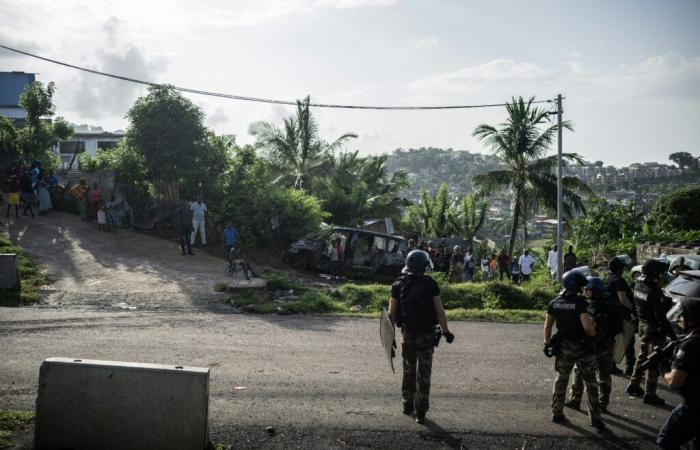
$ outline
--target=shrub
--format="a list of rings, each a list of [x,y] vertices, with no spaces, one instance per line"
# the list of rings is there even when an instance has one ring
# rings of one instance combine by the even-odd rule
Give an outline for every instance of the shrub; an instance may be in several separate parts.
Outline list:
[[[655,224],[658,229],[662,231],[667,230],[679,231],[696,230],[700,230],[700,214],[697,213],[700,209],[700,184],[675,192],[660,197],[656,202],[652,210],[650,221]]]
[[[302,286],[297,282],[282,274],[275,272],[268,272],[261,275],[266,282],[267,289],[270,291],[285,290],[291,290],[300,291],[304,290],[303,286]]]

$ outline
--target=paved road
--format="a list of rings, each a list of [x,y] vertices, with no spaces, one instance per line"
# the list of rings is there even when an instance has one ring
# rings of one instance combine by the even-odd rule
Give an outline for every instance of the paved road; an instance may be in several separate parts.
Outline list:
[[[217,280],[202,262],[186,284],[178,280],[189,268],[181,261],[172,244],[127,231],[105,236],[105,240],[118,239],[132,244],[102,244],[85,237],[68,216],[60,216],[61,228],[44,218],[41,226],[56,236],[56,246],[47,250],[27,240],[36,229],[12,232],[57,275],[70,275],[54,283],[54,290],[63,290],[62,302],[27,308],[0,308],[0,408],[32,409],[35,399],[39,365],[44,358],[58,356],[192,365],[212,368],[210,413],[212,441],[244,448],[653,448],[653,438],[668,411],[645,406],[623,394],[625,380],[615,377],[611,408],[612,414],[604,418],[611,431],[601,435],[594,432],[583,413],[566,411],[573,422],[566,427],[549,423],[549,402],[554,373],[551,361],[541,356],[541,326],[460,322],[452,325],[457,340],[450,346],[443,343],[436,351],[429,423],[424,428],[400,413],[399,375],[391,374],[380,351],[376,320],[301,316],[256,316],[231,313],[205,286]],[[140,292],[138,285],[148,285],[159,293],[157,300],[134,294],[145,308],[123,311],[76,292],[87,281],[95,291]],[[120,285],[102,277],[114,270],[139,282]],[[278,435],[268,438],[263,430],[268,425],[275,427]],[[675,403],[678,396],[661,391],[662,396]],[[176,294],[170,303],[168,293]]]

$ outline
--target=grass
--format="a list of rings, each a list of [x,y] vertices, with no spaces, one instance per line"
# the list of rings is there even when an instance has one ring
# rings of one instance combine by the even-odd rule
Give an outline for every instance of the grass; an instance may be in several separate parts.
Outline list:
[[[30,258],[21,248],[13,244],[7,235],[0,233],[0,253],[16,253],[19,258],[21,284],[21,288],[16,288],[9,290],[0,290],[0,306],[18,306],[35,302],[40,301],[40,295],[39,288],[43,285],[47,283],[47,279]]]
[[[34,420],[34,413],[26,411],[0,410],[0,448],[6,448],[13,445],[13,441],[14,433],[20,430],[30,423]]]
[[[227,298],[229,304],[253,312],[264,314],[276,313],[291,314],[320,314],[342,316],[369,317],[378,317],[382,308],[387,306],[391,288],[389,284],[360,284],[347,283],[335,288],[325,289],[305,288],[282,274],[270,272],[263,276],[267,282],[267,289],[250,289],[238,291]],[[520,286],[505,282],[493,281],[478,283],[449,284],[436,277],[440,285],[442,300],[450,320],[459,320],[505,322],[538,323],[543,322],[545,306],[557,293],[556,286],[545,277]],[[281,302],[274,302],[273,293],[281,290],[285,291],[292,290],[298,298]]]

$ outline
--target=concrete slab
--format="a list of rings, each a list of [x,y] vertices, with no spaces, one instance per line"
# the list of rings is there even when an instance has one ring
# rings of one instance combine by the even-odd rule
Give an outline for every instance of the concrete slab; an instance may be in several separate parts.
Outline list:
[[[36,409],[35,445],[38,450],[46,450],[70,448],[75,450],[100,448],[105,450],[130,449],[204,449],[208,442],[209,368],[66,358],[48,358],[41,364]]]
[[[0,289],[11,289],[15,287],[19,281],[19,259],[15,253],[8,253],[6,254],[0,254]]]

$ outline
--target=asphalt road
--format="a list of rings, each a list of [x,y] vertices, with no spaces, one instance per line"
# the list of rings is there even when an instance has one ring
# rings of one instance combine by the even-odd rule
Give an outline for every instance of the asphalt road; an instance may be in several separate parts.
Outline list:
[[[443,342],[435,352],[429,420],[423,427],[401,413],[400,372],[392,375],[380,347],[377,320],[304,316],[260,316],[235,314],[220,302],[211,285],[221,277],[207,274],[222,262],[199,255],[184,263],[172,243],[125,231],[113,235],[94,231],[67,215],[54,218],[41,218],[42,222],[12,223],[10,232],[53,272],[56,282],[49,288],[46,305],[24,308],[0,308],[0,409],[33,409],[41,360],[55,356],[211,367],[210,426],[212,441],[238,448],[654,448],[653,438],[670,409],[649,407],[624,395],[625,379],[615,377],[610,412],[604,419],[610,430],[601,434],[589,427],[586,413],[566,411],[571,423],[565,426],[549,423],[551,391],[554,376],[553,361],[541,355],[541,326],[462,322],[450,324],[457,340],[451,346]],[[138,309],[123,310],[110,299],[112,289],[116,297],[130,298]],[[661,387],[661,395],[674,405],[678,397]],[[264,433],[267,425],[276,428],[275,437]],[[196,275],[187,275],[191,264],[196,264]],[[89,280],[90,296],[81,290]],[[142,288],[148,285],[157,295]]]

